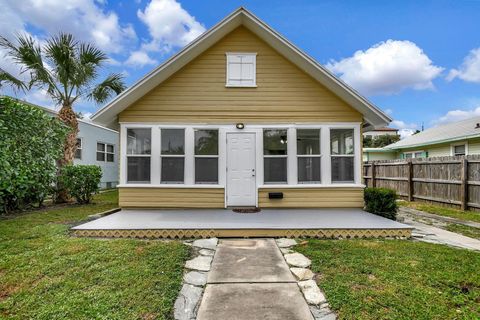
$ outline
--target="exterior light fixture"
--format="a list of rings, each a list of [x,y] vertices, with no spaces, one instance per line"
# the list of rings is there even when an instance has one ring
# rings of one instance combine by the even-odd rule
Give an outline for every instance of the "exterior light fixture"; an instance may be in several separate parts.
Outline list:
[[[242,130],[240,129],[244,129],[244,124],[242,123],[237,123],[236,126],[236,128]]]

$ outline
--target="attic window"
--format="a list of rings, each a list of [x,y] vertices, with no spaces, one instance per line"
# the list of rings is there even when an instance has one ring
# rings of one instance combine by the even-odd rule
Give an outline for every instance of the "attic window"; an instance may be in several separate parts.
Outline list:
[[[256,87],[256,53],[226,53],[227,60],[226,85],[228,87]]]

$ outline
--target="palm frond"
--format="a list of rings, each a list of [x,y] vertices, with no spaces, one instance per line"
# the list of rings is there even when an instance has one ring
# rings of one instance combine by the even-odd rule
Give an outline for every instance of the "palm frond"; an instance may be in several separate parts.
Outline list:
[[[115,94],[121,93],[126,87],[123,78],[124,78],[122,74],[115,73],[110,75],[102,82],[95,86],[91,92],[87,96],[88,99],[96,102],[97,103],[103,103],[107,101],[111,97]]]
[[[62,85],[64,91],[64,95],[67,96],[74,76],[76,74],[76,70],[78,63],[78,58],[76,52],[78,43],[71,34],[61,33],[55,36],[54,36],[48,40],[44,48],[46,56],[50,61],[57,79]]]
[[[15,90],[20,90],[25,91],[27,88],[26,84],[22,81],[4,70],[0,67],[0,89],[4,83],[8,84]]]
[[[62,94],[58,89],[54,78],[48,69],[43,60],[41,48],[30,35],[18,35],[17,38],[18,45],[14,44],[7,39],[0,36],[0,47],[5,49],[10,58],[21,67],[21,73],[29,73],[30,79],[27,85],[27,90],[33,86],[46,87],[47,92],[54,95],[56,99],[60,99]]]

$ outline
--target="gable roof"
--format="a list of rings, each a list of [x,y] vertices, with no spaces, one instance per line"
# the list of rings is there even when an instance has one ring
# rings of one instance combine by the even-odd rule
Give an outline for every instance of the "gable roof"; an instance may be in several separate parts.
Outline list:
[[[480,127],[476,128],[480,121],[480,116],[478,117],[474,117],[462,121],[450,123],[448,124],[428,129],[389,145],[384,148],[389,149],[401,149],[420,146],[451,142],[479,137],[480,139]]]
[[[116,124],[117,115],[139,99],[148,92],[160,84],[229,33],[238,27],[243,26],[255,34],[298,67],[334,93],[363,115],[368,127],[385,127],[392,119],[382,111],[338,78],[308,55],[299,49],[243,7],[240,7],[216,25],[207,31],[176,54],[146,75],[133,85],[115,98],[92,116],[92,120],[107,126],[112,126]]]

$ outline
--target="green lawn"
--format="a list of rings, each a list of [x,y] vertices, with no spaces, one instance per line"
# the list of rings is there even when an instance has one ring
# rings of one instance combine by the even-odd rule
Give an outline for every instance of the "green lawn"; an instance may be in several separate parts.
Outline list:
[[[469,237],[480,240],[480,229],[478,228],[473,227],[459,224],[448,224],[445,228],[446,230],[461,234],[466,236]]]
[[[464,250],[454,249],[447,246],[401,240],[342,240],[334,241],[310,240],[304,245],[299,245],[295,249],[312,259],[312,270],[320,274],[317,280],[320,286],[324,291],[331,306],[338,314],[340,319],[457,319],[480,319],[480,253]]]
[[[181,284],[183,265],[189,254],[188,248],[179,242],[128,240],[118,239],[114,240],[79,238],[70,237],[68,230],[71,225],[83,220],[90,214],[97,213],[117,206],[117,192],[113,191],[101,194],[95,197],[94,204],[79,206],[51,208],[25,214],[12,218],[0,220],[0,319],[170,319],[174,302]]]
[[[418,210],[423,211],[434,214],[455,218],[466,221],[480,222],[480,212],[474,211],[464,211],[452,208],[445,207],[432,205],[424,203],[417,202],[399,201],[399,205],[409,207]]]

